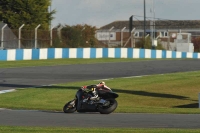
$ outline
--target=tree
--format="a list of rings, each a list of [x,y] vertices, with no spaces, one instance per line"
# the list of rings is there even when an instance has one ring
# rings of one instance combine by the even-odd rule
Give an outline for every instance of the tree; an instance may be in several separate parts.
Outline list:
[[[13,29],[17,29],[23,24],[25,24],[25,28],[28,29],[32,29],[36,27],[37,25],[41,24],[41,26],[40,28],[44,29],[48,29],[50,24],[50,22],[53,18],[52,16],[55,12],[55,10],[49,12],[48,9],[51,4],[51,1],[49,0],[0,0],[0,21],[4,22],[4,23],[8,24],[9,27]]]
[[[86,47],[95,47],[97,45],[97,41],[95,37],[95,35],[96,27],[93,27],[89,25],[83,25],[77,24],[79,25],[70,26],[66,25],[62,30],[62,47],[68,47],[72,48],[81,47],[81,48]]]
[[[82,47],[81,46],[83,43],[83,39],[81,33],[82,32],[78,29],[73,27],[65,27],[64,29],[63,27],[62,34],[63,37],[62,38],[66,41],[64,41],[66,45],[66,47],[74,48],[78,47]]]

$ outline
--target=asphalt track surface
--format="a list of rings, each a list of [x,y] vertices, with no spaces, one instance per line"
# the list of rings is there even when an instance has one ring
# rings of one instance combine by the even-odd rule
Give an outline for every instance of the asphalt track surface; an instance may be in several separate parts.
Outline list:
[[[65,83],[74,81],[95,80],[112,78],[123,77],[137,76],[157,74],[174,73],[178,72],[195,71],[200,70],[200,60],[161,60],[159,61],[153,61],[131,62],[109,63],[92,64],[74,65],[49,66],[39,67],[10,68],[0,69],[0,90],[4,90],[20,88],[24,88],[61,83]],[[18,110],[0,109],[0,125],[9,126],[43,126],[50,127],[48,126],[65,127],[122,127],[145,128],[200,128],[199,118],[200,120],[200,114],[136,114],[114,113],[108,115],[104,115],[97,113],[81,113],[67,114],[60,112],[50,112],[30,110]]]

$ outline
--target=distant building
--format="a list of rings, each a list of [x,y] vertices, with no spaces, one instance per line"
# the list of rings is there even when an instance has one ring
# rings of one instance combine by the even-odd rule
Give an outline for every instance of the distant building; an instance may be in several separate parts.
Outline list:
[[[154,26],[152,21],[148,20],[149,21],[146,21],[146,35],[152,36],[152,30],[154,27],[154,38],[158,38],[162,42],[163,46],[166,46],[166,49],[170,49],[169,47],[170,43],[174,43],[174,40],[177,39],[177,33],[191,33],[192,37],[200,35],[200,20],[156,20],[155,23],[155,27],[152,26]],[[106,43],[110,46],[117,46],[134,47],[134,46],[130,41],[129,25],[129,21],[115,21],[111,23],[101,27],[97,32],[96,36],[98,40],[104,43]],[[135,28],[133,35],[134,35],[134,38],[139,38],[143,37],[144,33],[144,21],[138,21],[133,21],[133,28]],[[173,48],[171,48],[171,50],[176,50]]]

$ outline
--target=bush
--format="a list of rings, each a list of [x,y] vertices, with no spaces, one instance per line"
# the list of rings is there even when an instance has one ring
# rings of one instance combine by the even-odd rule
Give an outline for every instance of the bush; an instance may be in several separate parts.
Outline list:
[[[200,37],[197,37],[192,39],[192,43],[194,44],[194,52],[200,52]]]
[[[150,37],[147,37],[144,42],[144,38],[141,38],[136,44],[136,48],[152,49],[163,50],[165,49],[163,48],[160,42],[158,42],[156,47],[154,47],[152,46],[152,42]]]

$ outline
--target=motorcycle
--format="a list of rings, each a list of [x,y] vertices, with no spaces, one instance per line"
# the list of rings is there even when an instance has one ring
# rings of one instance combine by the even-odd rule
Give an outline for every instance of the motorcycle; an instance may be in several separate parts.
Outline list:
[[[119,95],[111,90],[109,90],[97,89],[97,87],[96,85],[92,85],[86,90],[88,90],[90,91],[86,91],[82,89],[79,89],[76,94],[74,99],[68,102],[64,105],[63,110],[66,113],[74,113],[75,111],[80,112],[98,112],[102,114],[109,114],[111,113],[117,108],[118,104],[116,100],[115,100]],[[98,98],[97,96],[96,100],[85,100],[92,95],[92,92],[95,88],[98,93]]]

